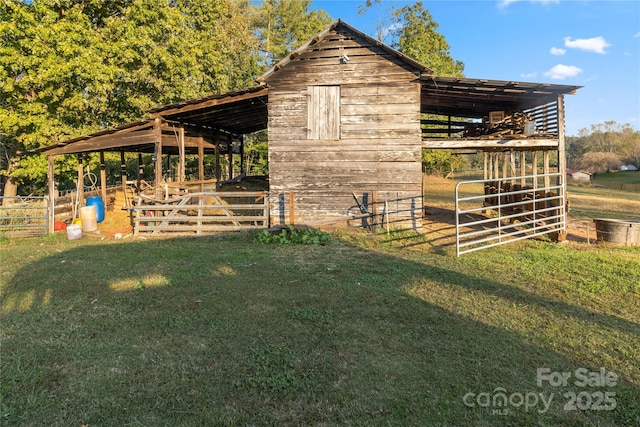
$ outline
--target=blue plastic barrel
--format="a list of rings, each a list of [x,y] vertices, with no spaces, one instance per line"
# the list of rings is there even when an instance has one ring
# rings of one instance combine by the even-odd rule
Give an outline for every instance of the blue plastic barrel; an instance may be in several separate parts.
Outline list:
[[[102,198],[99,196],[91,196],[93,197],[88,197],[86,202],[86,206],[95,206],[96,214],[96,221],[99,223],[104,220],[105,212],[104,204]]]

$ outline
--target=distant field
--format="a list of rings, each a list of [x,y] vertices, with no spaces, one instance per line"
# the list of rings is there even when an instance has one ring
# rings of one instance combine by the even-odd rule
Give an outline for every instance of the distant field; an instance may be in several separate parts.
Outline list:
[[[600,188],[592,186],[573,186],[569,185],[567,190],[569,203],[569,216],[575,218],[594,218],[603,217],[619,219],[636,220],[640,219],[640,193],[635,193],[610,189]]]
[[[605,173],[599,173],[592,177],[591,187],[602,187],[631,192],[640,195],[640,171],[615,171],[617,172]]]

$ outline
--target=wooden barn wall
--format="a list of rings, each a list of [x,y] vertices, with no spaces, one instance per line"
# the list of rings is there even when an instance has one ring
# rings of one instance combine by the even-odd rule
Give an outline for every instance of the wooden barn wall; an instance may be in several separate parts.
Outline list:
[[[422,199],[421,169],[420,86],[415,75],[405,64],[390,56],[380,48],[360,40],[337,34],[333,34],[272,75],[269,80],[269,164],[273,222],[279,222],[280,202],[286,195],[287,204],[290,190],[294,192],[295,214],[299,221],[344,215],[357,210],[353,192],[362,200],[363,194],[376,191],[377,201],[394,200],[393,205],[411,224],[420,226]],[[340,85],[340,140],[308,139],[307,118],[308,85]],[[341,63],[340,59],[345,53],[350,59]]]

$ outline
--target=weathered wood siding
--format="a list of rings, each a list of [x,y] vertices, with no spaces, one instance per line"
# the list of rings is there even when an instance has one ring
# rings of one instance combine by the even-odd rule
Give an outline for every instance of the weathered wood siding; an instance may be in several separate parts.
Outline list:
[[[420,225],[422,199],[420,107],[420,84],[415,71],[403,62],[364,38],[334,31],[322,41],[312,46],[268,78],[269,92],[268,112],[270,188],[272,195],[272,217],[278,222],[278,196],[294,192],[296,218],[298,222],[304,222],[304,218],[315,219],[344,215],[356,205],[352,193],[362,199],[363,193],[377,192],[377,201],[403,199],[397,204],[411,223]],[[318,119],[319,111],[309,111],[310,99],[315,99],[315,86],[339,86],[339,126],[337,139],[320,139],[321,135],[335,135],[335,128],[330,117],[327,122],[332,129],[326,132],[313,128],[315,124],[308,121]],[[333,100],[329,98],[327,111],[334,109]],[[326,92],[333,96],[336,90]]]

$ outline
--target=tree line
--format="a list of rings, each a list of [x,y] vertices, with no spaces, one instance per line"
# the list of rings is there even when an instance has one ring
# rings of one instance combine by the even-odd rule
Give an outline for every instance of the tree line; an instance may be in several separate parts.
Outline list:
[[[567,151],[567,163],[570,168],[579,169],[590,173],[607,172],[618,169],[623,165],[632,165],[640,170],[640,131],[636,130],[629,124],[623,124],[613,121],[592,125],[588,128],[580,129],[578,136],[568,136],[566,141]]]
[[[141,119],[151,107],[255,85],[254,79],[276,62],[329,25],[334,19],[325,11],[312,9],[309,0],[76,0],[3,0],[0,4],[0,172],[5,183],[1,189],[5,196],[18,194],[43,194],[46,184],[46,158],[33,154],[33,150],[78,136]],[[378,38],[429,66],[441,75],[462,75],[463,64],[451,58],[447,42],[437,30],[438,25],[420,1],[401,8],[388,8],[379,0],[366,0],[360,6],[360,14],[384,6],[384,18],[378,22]],[[249,138],[251,159],[264,169],[266,160],[265,135]],[[69,156],[56,162],[56,173],[73,181],[76,160]]]

